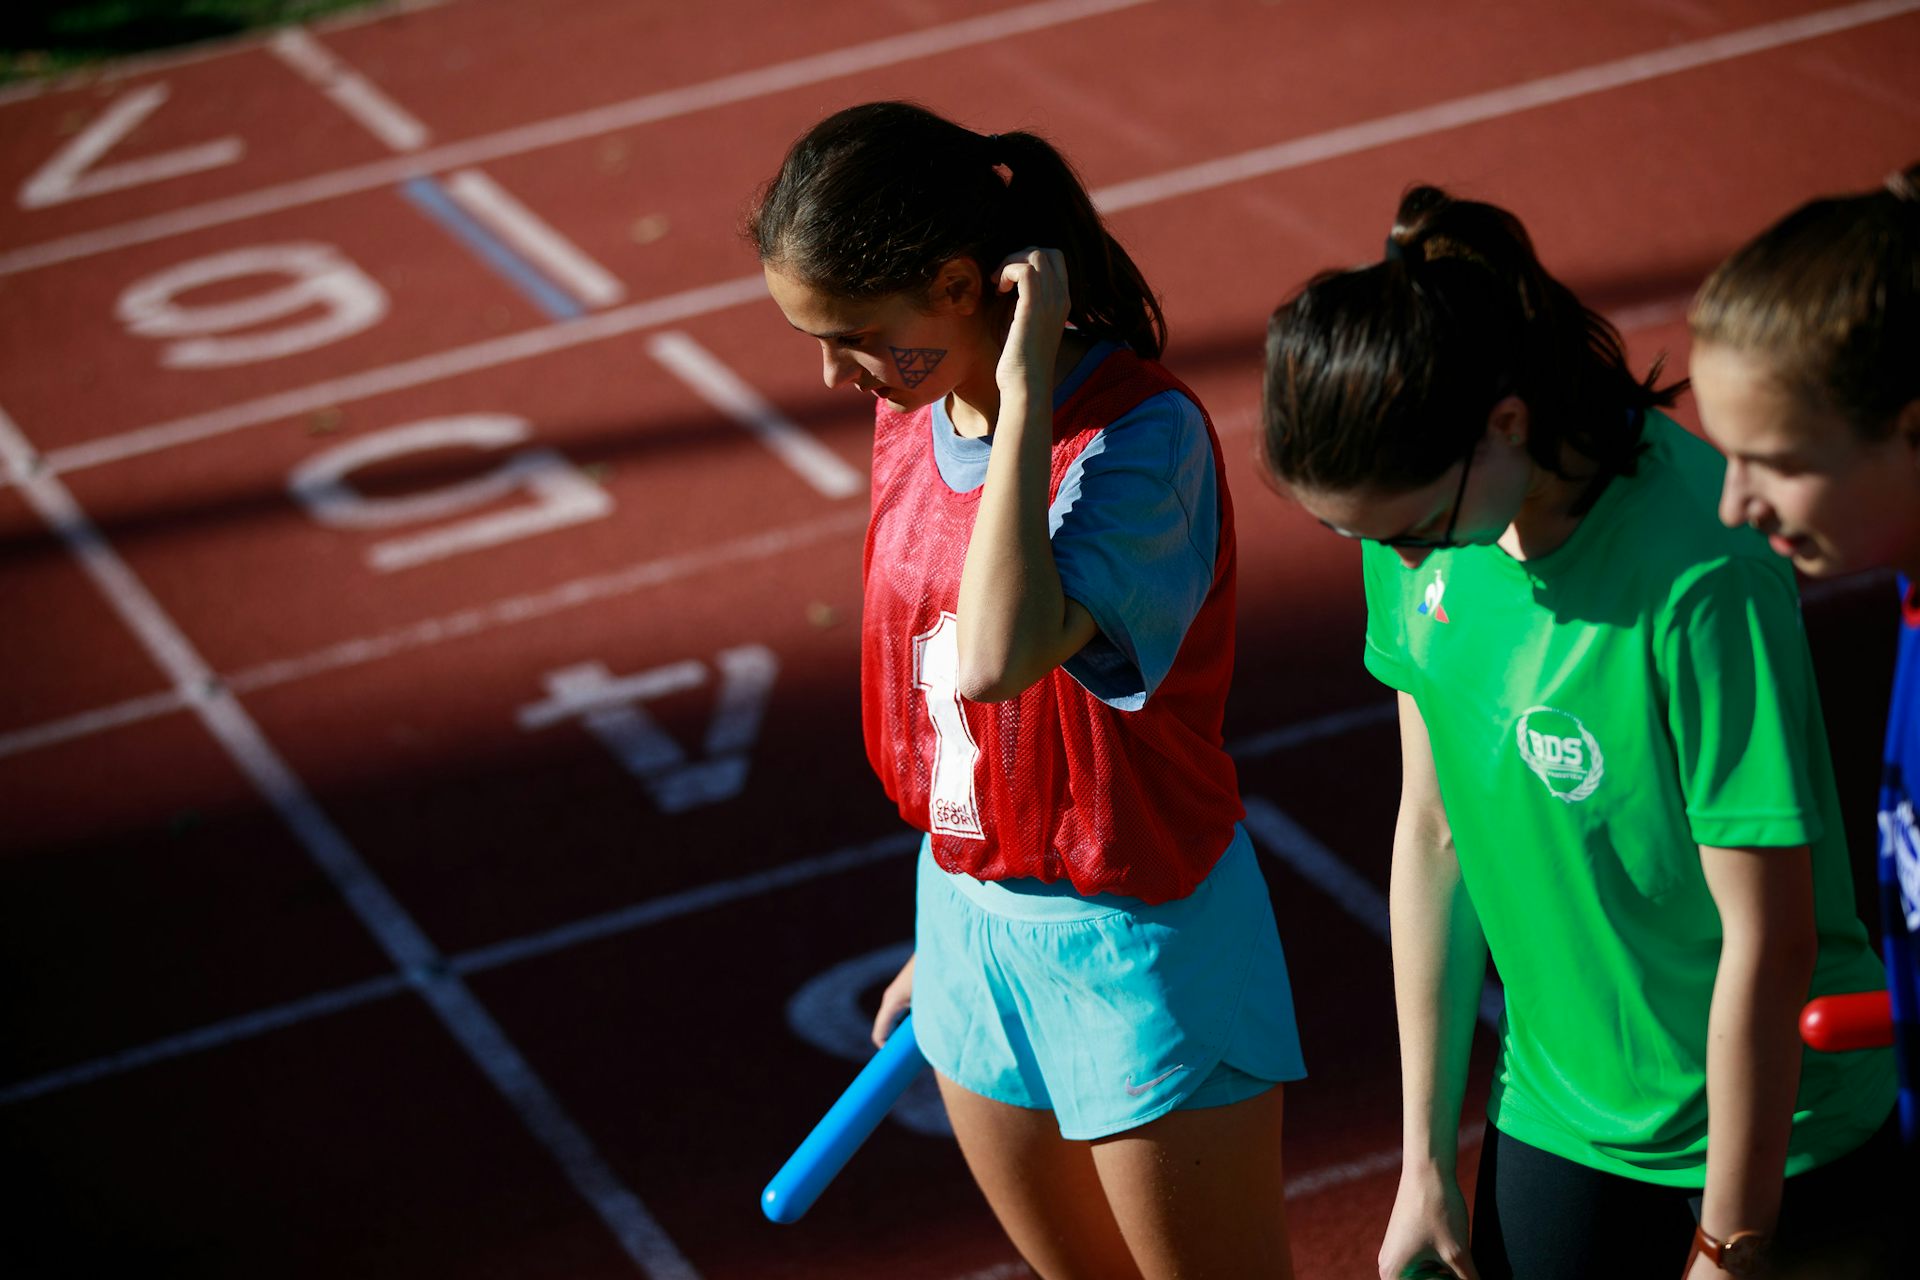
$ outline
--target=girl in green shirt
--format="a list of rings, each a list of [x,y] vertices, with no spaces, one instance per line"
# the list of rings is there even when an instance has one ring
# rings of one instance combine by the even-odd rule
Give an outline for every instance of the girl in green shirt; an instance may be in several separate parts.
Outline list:
[[[1402,200],[1383,263],[1319,276],[1273,314],[1268,345],[1263,461],[1295,500],[1337,533],[1366,540],[1367,667],[1399,693],[1403,778],[1390,893],[1402,1058],[1405,1152],[1400,1189],[1380,1254],[1380,1275],[1548,1278],[1756,1275],[1768,1264],[1869,1267],[1891,1220],[1876,1199],[1891,1142],[1892,1064],[1883,1051],[1803,1059],[1795,1020],[1808,995],[1875,986],[1877,964],[1857,916],[1821,720],[1791,574],[1751,529],[1727,529],[1716,519],[1720,457],[1661,413],[1682,388],[1632,376],[1616,332],[1543,269],[1521,224],[1505,210],[1417,187]],[[1489,955],[1508,996],[1470,1234],[1454,1163],[1470,1042]]]

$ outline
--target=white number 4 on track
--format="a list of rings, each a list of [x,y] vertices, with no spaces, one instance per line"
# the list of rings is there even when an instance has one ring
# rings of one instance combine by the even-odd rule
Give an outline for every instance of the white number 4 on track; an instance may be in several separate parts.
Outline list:
[[[691,659],[616,679],[600,662],[585,662],[546,673],[542,680],[551,695],[546,700],[520,708],[517,719],[521,729],[531,732],[576,718],[615,755],[629,772],[645,783],[663,811],[674,813],[735,798],[745,787],[750,755],[778,669],[778,658],[763,645],[747,645],[721,651],[714,660],[721,676],[717,703],[704,743],[706,759],[691,762],[680,745],[644,710],[646,701],[701,687],[708,679],[707,665]]]

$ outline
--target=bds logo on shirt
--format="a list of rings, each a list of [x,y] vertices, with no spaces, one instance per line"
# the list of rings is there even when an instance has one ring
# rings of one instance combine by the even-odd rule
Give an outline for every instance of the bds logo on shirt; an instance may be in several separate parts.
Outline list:
[[[1604,775],[1604,760],[1599,744],[1577,717],[1547,706],[1534,706],[1521,714],[1516,725],[1517,746],[1523,761],[1557,799],[1569,804],[1585,800],[1596,790]]]

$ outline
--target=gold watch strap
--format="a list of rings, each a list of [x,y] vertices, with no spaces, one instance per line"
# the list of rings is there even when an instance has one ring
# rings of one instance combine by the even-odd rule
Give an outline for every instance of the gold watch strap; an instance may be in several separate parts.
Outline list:
[[[1767,1240],[1765,1233],[1747,1230],[1733,1232],[1724,1240],[1717,1239],[1706,1231],[1704,1226],[1697,1226],[1688,1265],[1690,1271],[1692,1256],[1705,1256],[1716,1268],[1734,1275],[1750,1275],[1758,1272],[1750,1266],[1741,1264],[1757,1262],[1764,1253]],[[1735,1266],[1728,1266],[1730,1252],[1734,1254]],[[1745,1248],[1736,1248],[1750,1241],[1751,1245]]]

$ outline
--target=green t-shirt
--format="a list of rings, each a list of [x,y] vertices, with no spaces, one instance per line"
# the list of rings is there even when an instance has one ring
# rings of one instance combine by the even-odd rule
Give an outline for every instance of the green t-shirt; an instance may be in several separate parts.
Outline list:
[[[1390,548],[1369,544],[1363,555],[1368,613],[1366,665],[1381,681],[1414,697],[1429,730],[1439,785],[1464,878],[1507,993],[1501,1058],[1488,1111],[1496,1126],[1523,1142],[1601,1170],[1665,1185],[1701,1186],[1707,1141],[1706,1046],[1708,1016],[1722,934],[1697,847],[1812,847],[1820,955],[1810,995],[1879,988],[1884,977],[1857,914],[1824,730],[1790,568],[1750,528],[1725,529],[1715,515],[1724,463],[1716,452],[1666,418],[1650,414],[1637,475],[1613,480],[1567,542],[1546,556],[1519,562],[1494,545],[1438,551],[1410,571]],[[1883,1122],[1894,1100],[1894,1063],[1888,1050],[1805,1055],[1788,1174],[1850,1151]]]

